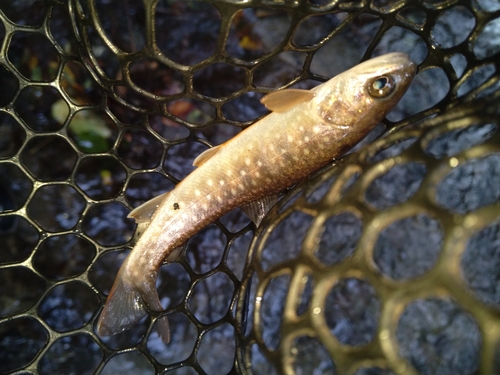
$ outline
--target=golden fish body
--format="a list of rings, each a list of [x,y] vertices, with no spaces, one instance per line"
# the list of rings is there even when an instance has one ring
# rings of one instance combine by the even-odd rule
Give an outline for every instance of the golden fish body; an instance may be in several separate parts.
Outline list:
[[[163,310],[155,286],[158,271],[163,262],[182,244],[200,230],[234,208],[244,206],[257,225],[275,200],[276,193],[303,179],[335,158],[341,156],[367,135],[395,105],[406,91],[416,73],[416,65],[404,53],[393,53],[366,61],[311,90],[282,90],[266,95],[262,101],[267,107],[274,111],[226,143],[208,150],[194,161],[198,167],[171,191],[133,210],[130,215],[140,222],[151,221],[120,270],[98,322],[98,333],[104,336],[119,333],[146,315],[145,305],[155,312]],[[168,343],[170,337],[168,321],[165,315],[157,320],[156,327],[163,340]]]

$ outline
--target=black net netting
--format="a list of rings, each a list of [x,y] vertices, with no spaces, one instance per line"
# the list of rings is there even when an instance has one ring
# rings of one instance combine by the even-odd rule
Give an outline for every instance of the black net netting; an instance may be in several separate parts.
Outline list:
[[[199,1],[161,0],[30,0],[1,2],[0,13],[0,374],[173,374],[177,375],[272,374],[430,374],[500,374],[500,3],[496,0],[308,0],[223,0]],[[353,151],[286,192],[257,229],[239,208],[225,215],[189,240],[178,260],[160,268],[158,293],[172,326],[172,343],[165,345],[154,330],[154,316],[113,337],[98,337],[95,324],[119,267],[137,239],[136,225],[126,217],[132,208],[172,188],[194,169],[192,159],[209,147],[223,143],[267,113],[259,101],[265,93],[287,87],[310,88],[368,58],[394,51],[406,52],[418,65],[418,75],[398,106]]]

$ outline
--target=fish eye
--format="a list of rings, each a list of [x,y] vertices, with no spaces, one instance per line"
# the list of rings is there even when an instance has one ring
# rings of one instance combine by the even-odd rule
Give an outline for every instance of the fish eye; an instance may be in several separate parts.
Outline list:
[[[371,82],[368,86],[368,91],[371,96],[375,98],[385,98],[389,96],[393,93],[396,86],[395,78],[390,75],[382,76],[378,77]]]

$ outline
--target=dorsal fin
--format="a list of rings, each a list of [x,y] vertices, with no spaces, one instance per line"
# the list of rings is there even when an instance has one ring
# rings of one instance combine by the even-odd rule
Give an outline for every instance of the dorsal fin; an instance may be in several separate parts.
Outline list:
[[[152,216],[158,207],[167,197],[170,192],[167,192],[155,197],[139,206],[134,209],[129,213],[127,217],[135,219],[136,223],[139,224],[151,221]]]
[[[184,244],[180,246],[173,249],[167,256],[165,260],[167,262],[174,262],[180,255],[184,247],[185,243]]]
[[[221,145],[207,149],[195,158],[193,162],[193,166],[199,167],[216,154],[220,149]]]
[[[275,91],[270,93],[266,95],[261,99],[261,103],[265,105],[269,110],[274,112],[281,113],[285,112],[289,110],[295,106],[301,103],[311,100],[315,95],[315,93],[309,90],[295,89],[285,89],[283,90]]]
[[[265,197],[247,204],[241,207],[244,213],[258,226],[261,222],[264,217],[275,204],[278,200],[278,194],[272,194],[272,195]]]

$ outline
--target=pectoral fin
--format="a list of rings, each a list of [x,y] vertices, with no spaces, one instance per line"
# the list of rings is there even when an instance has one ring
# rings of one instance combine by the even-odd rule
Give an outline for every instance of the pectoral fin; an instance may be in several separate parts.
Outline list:
[[[261,99],[261,103],[265,105],[268,109],[274,112],[281,113],[285,112],[289,110],[295,106],[301,103],[309,101],[315,96],[314,92],[309,90],[295,89],[286,89],[272,92],[266,95]]]
[[[278,194],[274,194],[269,196],[268,196],[247,204],[241,207],[244,213],[258,226],[262,220],[269,211],[276,203],[278,200]]]
[[[150,222],[152,217],[154,213],[158,207],[163,201],[168,196],[169,192],[166,192],[148,201],[137,207],[130,212],[127,217],[135,219],[137,224],[145,223]]]
[[[219,151],[221,146],[216,146],[211,148],[210,148],[198,155],[193,162],[193,166],[199,167],[205,163],[205,162],[211,158]]]

